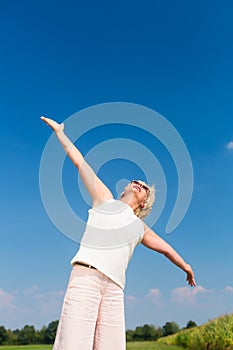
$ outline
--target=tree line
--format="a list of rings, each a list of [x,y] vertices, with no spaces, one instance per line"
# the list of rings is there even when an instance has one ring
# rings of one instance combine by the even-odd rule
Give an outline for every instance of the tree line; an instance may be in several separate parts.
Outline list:
[[[58,321],[52,321],[47,327],[43,326],[41,330],[36,330],[33,325],[25,325],[22,329],[18,329],[14,330],[7,329],[3,326],[0,326],[0,345],[17,345],[40,344],[53,344],[55,337],[58,325]]]
[[[139,326],[134,329],[136,330],[127,330],[126,333],[126,340],[129,341],[145,341],[156,340],[159,338],[169,335],[174,334],[181,330],[178,324],[177,323],[172,321],[173,322],[166,322],[164,326],[160,327],[155,327],[157,326],[145,324],[144,326]],[[186,329],[191,328],[197,326],[197,324],[193,321],[191,320],[187,322],[186,327],[185,327],[181,329]]]
[[[11,329],[7,329],[3,326],[0,326],[0,345],[18,345],[41,344],[53,344],[54,342],[58,325],[58,321],[52,321],[47,327],[43,326],[40,330],[36,330],[33,325],[26,325],[21,329],[17,329],[12,331]],[[166,322],[165,326],[159,327],[152,325],[145,324],[144,326],[139,326],[134,329],[136,330],[130,330],[130,329],[126,331],[126,341],[143,341],[156,340],[161,337],[172,334],[177,333],[180,329],[177,323],[173,322]],[[195,327],[196,323],[193,321],[189,321],[185,328]]]

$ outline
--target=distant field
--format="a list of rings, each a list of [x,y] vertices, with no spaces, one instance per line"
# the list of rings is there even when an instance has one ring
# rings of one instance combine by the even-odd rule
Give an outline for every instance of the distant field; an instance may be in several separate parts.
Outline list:
[[[30,345],[26,346],[0,346],[0,349],[3,350],[51,350],[52,348],[52,346],[50,345]]]
[[[181,350],[183,349],[182,347],[163,345],[165,344],[158,344],[154,342],[131,342],[127,343],[127,350]]]
[[[176,346],[172,346],[161,344],[157,344],[153,342],[133,342],[131,343],[127,343],[127,350],[181,350],[182,348]],[[50,345],[33,345],[29,346],[0,346],[0,350],[52,350],[52,346]]]

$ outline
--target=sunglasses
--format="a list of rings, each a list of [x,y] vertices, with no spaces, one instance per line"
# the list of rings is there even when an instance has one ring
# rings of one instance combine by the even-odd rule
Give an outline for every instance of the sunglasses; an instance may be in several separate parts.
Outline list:
[[[133,180],[132,179],[131,184],[135,184],[139,186],[145,190],[146,192],[150,192],[149,188],[145,185],[144,185],[139,182],[135,180]]]

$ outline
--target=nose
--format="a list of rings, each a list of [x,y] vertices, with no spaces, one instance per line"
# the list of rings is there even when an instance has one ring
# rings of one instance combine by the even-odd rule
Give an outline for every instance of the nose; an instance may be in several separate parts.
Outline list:
[[[141,193],[141,191],[142,187],[141,184],[137,183],[139,184],[133,183],[132,182],[132,187],[134,187],[138,188]]]

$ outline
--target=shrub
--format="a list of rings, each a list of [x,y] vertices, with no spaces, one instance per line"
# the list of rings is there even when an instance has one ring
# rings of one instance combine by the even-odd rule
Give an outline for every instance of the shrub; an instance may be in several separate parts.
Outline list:
[[[174,335],[159,339],[158,342],[163,343],[169,345],[180,345],[187,348],[191,350],[233,350],[233,314],[229,315],[222,316],[203,325],[198,327],[186,329],[181,331]]]

